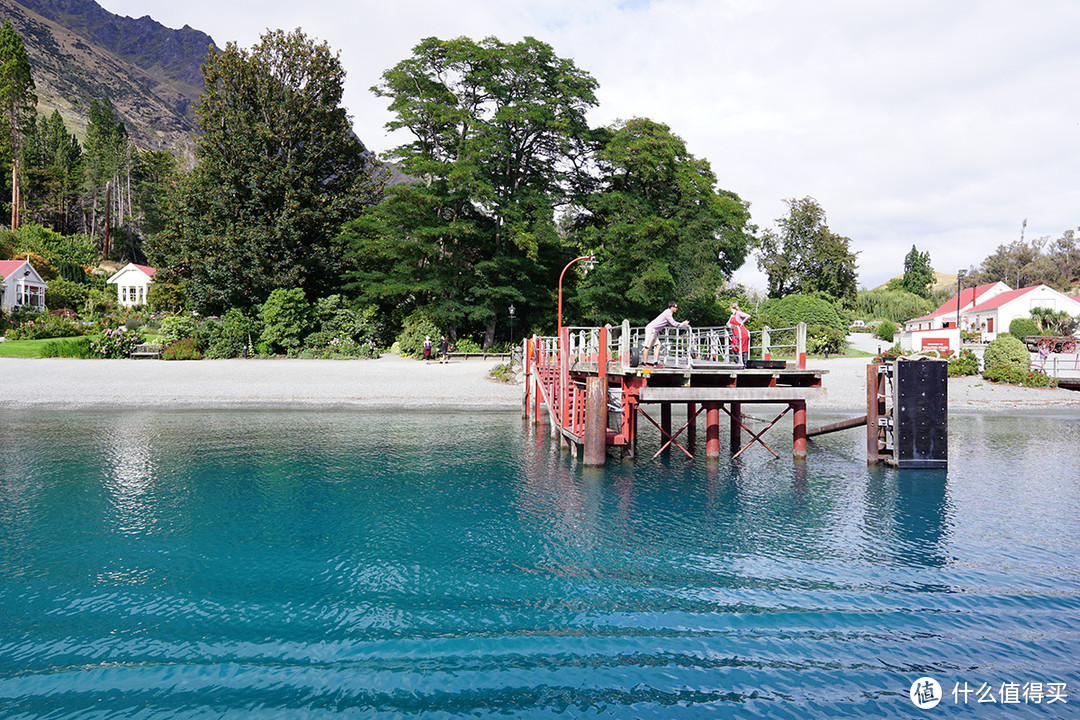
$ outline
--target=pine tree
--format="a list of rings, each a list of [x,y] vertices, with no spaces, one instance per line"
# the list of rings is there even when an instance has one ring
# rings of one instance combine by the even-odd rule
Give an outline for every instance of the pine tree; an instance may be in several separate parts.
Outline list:
[[[7,19],[0,30],[0,108],[5,126],[5,148],[10,154],[12,165],[12,187],[11,226],[13,230],[20,226],[20,140],[24,124],[27,120],[36,123],[36,118],[32,113],[37,101],[29,60],[21,37],[14,29]]]

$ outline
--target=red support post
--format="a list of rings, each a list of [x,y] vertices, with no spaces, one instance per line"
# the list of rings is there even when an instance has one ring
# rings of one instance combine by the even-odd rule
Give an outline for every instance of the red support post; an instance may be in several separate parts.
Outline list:
[[[706,404],[706,458],[719,458],[720,454],[719,430],[720,416],[720,408],[718,403],[712,402]]]
[[[790,404],[794,412],[793,417],[793,453],[796,458],[805,458],[807,453],[806,400],[795,401]]]

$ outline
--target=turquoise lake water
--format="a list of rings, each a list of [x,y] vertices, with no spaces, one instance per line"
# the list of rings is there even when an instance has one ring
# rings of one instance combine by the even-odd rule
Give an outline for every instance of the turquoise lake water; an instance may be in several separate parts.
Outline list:
[[[951,417],[949,472],[867,469],[859,430],[812,440],[806,464],[755,449],[735,462],[688,462],[681,454],[585,471],[513,413],[425,414],[278,412],[159,412],[151,413],[0,413],[0,718],[575,718],[1080,717],[1080,475],[1077,471],[1080,418]],[[943,697],[934,710],[916,709],[908,691],[923,676],[937,680]]]

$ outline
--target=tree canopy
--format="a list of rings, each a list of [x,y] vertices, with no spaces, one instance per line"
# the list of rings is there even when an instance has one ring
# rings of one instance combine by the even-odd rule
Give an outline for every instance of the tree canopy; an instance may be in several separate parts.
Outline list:
[[[901,282],[901,289],[923,298],[928,298],[935,279],[934,271],[931,265],[929,252],[919,252],[914,244],[905,258],[904,271]]]
[[[338,289],[345,269],[339,235],[342,223],[357,216],[375,198],[374,163],[355,134],[340,103],[344,73],[339,60],[326,43],[316,43],[300,31],[268,31],[249,52],[231,43],[223,50],[211,50],[203,67],[205,87],[197,112],[203,131],[196,150],[197,166],[177,192],[165,229],[150,248],[154,261],[173,270],[181,279],[189,300],[196,309],[217,312],[232,307],[248,308],[264,301],[275,288],[301,288],[314,298]]]
[[[394,119],[387,123],[388,130],[407,130],[413,138],[387,153],[409,180],[393,187],[384,201],[345,233],[360,269],[352,276],[362,297],[403,318],[419,307],[453,336],[460,330],[482,329],[486,346],[493,342],[497,322],[510,304],[546,310],[560,261],[571,255],[556,229],[554,212],[572,194],[587,130],[585,111],[595,104],[596,80],[534,37],[508,44],[491,37],[484,40],[427,38],[414,48],[412,57],[387,70],[372,91],[389,99]]]
[[[789,208],[789,214],[776,220],[777,230],[767,229],[762,233],[758,247],[758,267],[768,275],[768,296],[777,298],[794,293],[823,292],[837,299],[853,302],[857,292],[856,254],[849,250],[850,239],[832,232],[827,225],[825,211],[814,198],[806,197],[785,201]]]
[[[34,92],[35,86],[31,73],[29,60],[21,37],[6,18],[0,30],[0,113],[3,125],[6,150],[12,164],[12,187],[11,226],[13,230],[19,227],[19,209],[20,205],[19,188],[20,140],[23,127],[28,122],[37,122],[33,112],[37,102]]]
[[[637,117],[598,135],[596,161],[599,168],[596,190],[587,196],[573,223],[580,245],[596,253],[599,263],[582,284],[581,301],[587,314],[599,321],[616,323],[626,318],[639,323],[652,318],[668,301],[678,297],[702,305],[712,304],[732,272],[744,262],[750,240],[748,206],[735,193],[716,189],[716,178],[707,160],[696,158],[687,151],[684,141],[663,124]]]

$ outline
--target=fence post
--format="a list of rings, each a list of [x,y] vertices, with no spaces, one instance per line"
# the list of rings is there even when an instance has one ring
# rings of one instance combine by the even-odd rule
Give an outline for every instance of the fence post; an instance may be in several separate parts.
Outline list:
[[[806,349],[807,343],[806,326],[805,322],[799,322],[797,326],[797,332],[796,349],[799,369],[806,369]]]
[[[523,354],[523,366],[524,376],[523,389],[524,393],[522,413],[523,418],[528,418],[531,406],[530,403],[532,390],[531,361],[530,353],[529,349],[531,342],[527,337],[522,340]],[[513,357],[511,357],[511,372],[513,367]]]
[[[630,366],[630,325],[628,319],[623,319],[621,326],[621,330],[619,346],[619,362],[622,369]]]
[[[765,361],[771,360],[771,354],[770,343],[771,345],[770,329],[767,325],[762,328],[762,356]]]

